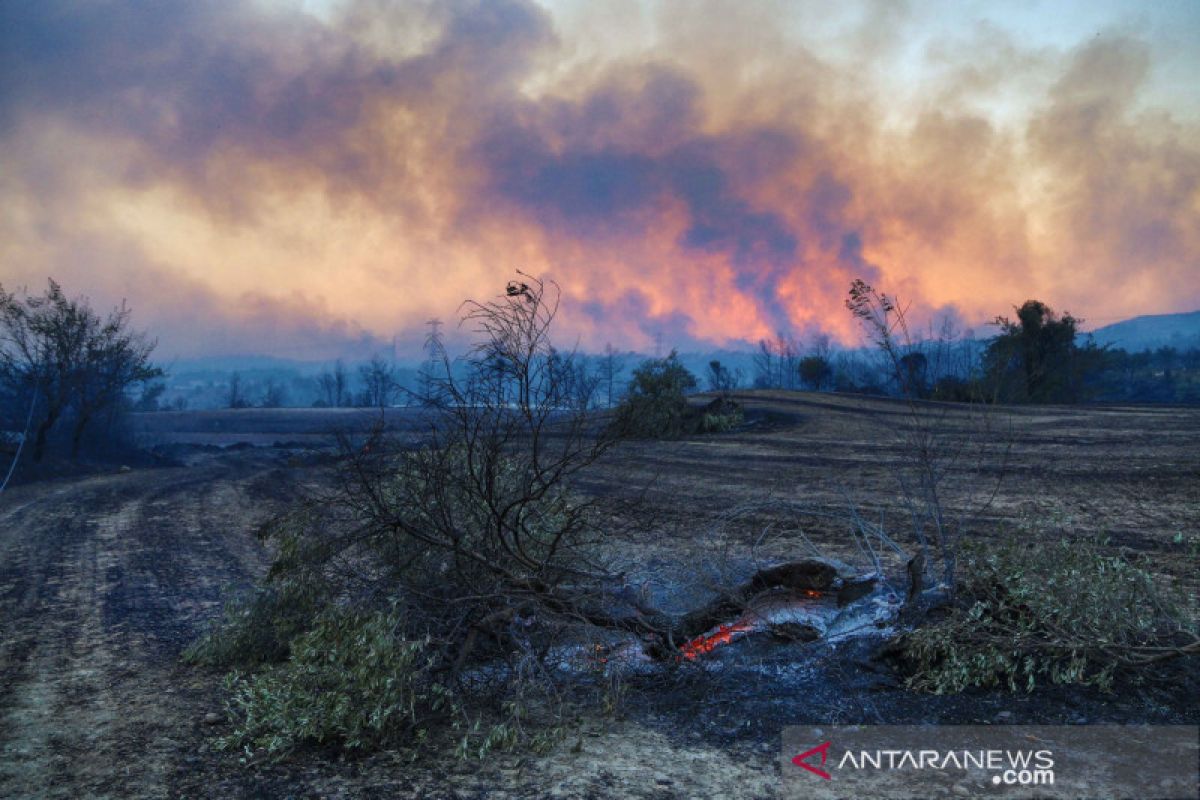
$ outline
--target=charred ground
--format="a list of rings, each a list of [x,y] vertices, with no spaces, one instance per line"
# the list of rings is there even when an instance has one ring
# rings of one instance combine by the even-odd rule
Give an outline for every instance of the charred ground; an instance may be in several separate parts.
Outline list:
[[[755,639],[713,656],[723,667],[675,682],[608,719],[586,721],[550,756],[499,755],[480,762],[407,762],[385,754],[351,761],[315,752],[274,765],[247,768],[211,747],[214,732],[224,727],[219,675],[183,666],[178,655],[219,612],[224,598],[253,584],[271,560],[252,533],[258,524],[296,498],[298,487],[324,479],[331,428],[369,422],[348,412],[295,410],[148,415],[141,420],[141,436],[174,464],[24,484],[0,497],[0,793],[6,796],[638,796],[773,797],[780,727],[804,722],[1191,722],[1200,721],[1200,680],[1195,659],[1174,661],[1121,685],[1116,693],[1052,687],[1029,695],[983,692],[933,698],[898,689],[897,676],[870,656],[871,641],[843,648]],[[633,521],[639,540],[622,544],[656,582],[687,573],[712,530],[750,540],[775,521],[770,510],[729,513],[753,500],[787,500],[830,513],[806,523],[807,534],[836,548],[840,533],[837,515],[850,504],[901,529],[904,516],[893,475],[902,453],[890,432],[903,423],[908,409],[891,401],[828,394],[744,393],[748,424],[735,431],[665,443],[626,443],[592,468],[576,489],[605,497],[643,496]],[[984,460],[963,459],[949,485],[955,502],[980,504],[979,536],[996,538],[1107,535],[1112,547],[1146,556],[1165,579],[1177,579],[1194,599],[1200,503],[1200,412],[1195,409],[1026,407],[1002,410],[988,419],[988,435],[1003,443]],[[944,425],[977,431],[980,420],[953,407],[928,405]],[[411,426],[412,418],[397,410],[389,422]]]

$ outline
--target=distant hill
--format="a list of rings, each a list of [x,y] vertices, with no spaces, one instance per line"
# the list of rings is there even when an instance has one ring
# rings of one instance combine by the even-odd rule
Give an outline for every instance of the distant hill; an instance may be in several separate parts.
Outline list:
[[[1096,329],[1092,334],[1097,343],[1103,345],[1108,344],[1131,352],[1168,346],[1180,349],[1200,348],[1200,310],[1184,313],[1140,316]]]

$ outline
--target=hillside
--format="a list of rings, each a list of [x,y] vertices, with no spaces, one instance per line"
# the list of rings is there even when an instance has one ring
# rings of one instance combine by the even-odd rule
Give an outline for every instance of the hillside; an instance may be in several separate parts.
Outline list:
[[[1097,344],[1118,347],[1132,352],[1169,346],[1180,350],[1200,347],[1200,310],[1183,313],[1139,316],[1096,329],[1092,334]]]

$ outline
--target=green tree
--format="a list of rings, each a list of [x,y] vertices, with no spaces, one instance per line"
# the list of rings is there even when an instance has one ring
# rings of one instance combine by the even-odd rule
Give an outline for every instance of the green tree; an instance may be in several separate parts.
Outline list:
[[[678,359],[677,353],[673,349],[667,358],[649,359],[635,369],[626,396],[617,408],[615,426],[622,435],[646,438],[676,438],[684,432],[689,408],[685,395],[697,387],[697,379]]]
[[[995,389],[998,399],[1009,402],[1055,403],[1072,403],[1084,400],[1086,376],[1103,362],[1104,350],[1090,343],[1082,347],[1077,344],[1078,328],[1082,321],[1067,313],[1058,316],[1049,306],[1039,301],[1029,300],[1015,310],[1017,315],[1015,321],[1001,315],[995,321],[1001,332],[989,343],[984,356],[985,373]]]
[[[827,358],[819,355],[809,355],[800,360],[798,367],[799,376],[803,384],[812,391],[820,391],[831,383],[833,376],[833,370]]]

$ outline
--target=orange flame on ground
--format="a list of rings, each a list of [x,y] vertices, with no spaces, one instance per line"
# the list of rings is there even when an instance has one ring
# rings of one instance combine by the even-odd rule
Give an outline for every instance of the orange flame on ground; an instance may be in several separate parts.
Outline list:
[[[715,631],[700,636],[688,642],[681,647],[681,654],[688,659],[694,659],[703,654],[707,654],[720,645],[730,643],[735,635],[753,630],[757,626],[753,622],[740,620],[732,623],[720,625]]]
[[[731,623],[719,625],[714,631],[699,636],[684,644],[679,650],[685,659],[693,660],[699,656],[709,653],[717,647],[731,642],[739,634],[750,632],[760,627],[761,620],[753,612]],[[807,589],[802,591],[805,597],[818,598],[822,596],[820,591]]]

